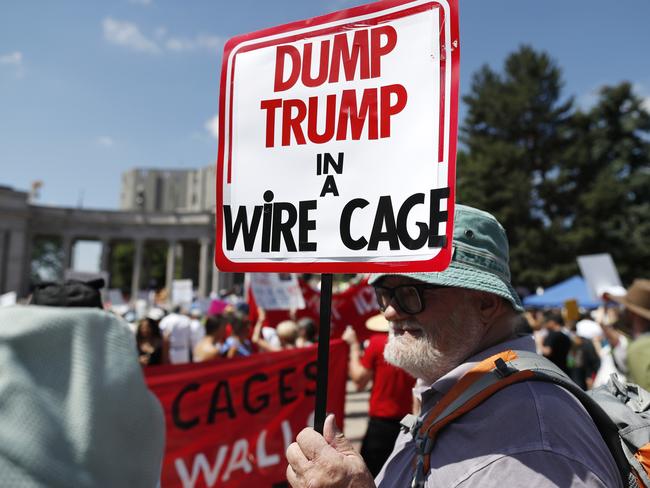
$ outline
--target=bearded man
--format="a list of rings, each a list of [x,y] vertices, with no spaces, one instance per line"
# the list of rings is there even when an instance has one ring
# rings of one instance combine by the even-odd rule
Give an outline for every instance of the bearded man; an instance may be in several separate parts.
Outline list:
[[[384,353],[386,360],[421,380],[425,386],[421,392],[422,419],[473,366],[485,359],[507,350],[536,351],[532,336],[516,337],[515,326],[522,305],[510,282],[508,243],[504,229],[492,215],[470,207],[456,205],[452,262],[447,270],[437,273],[381,274],[371,276],[380,307],[390,324],[390,337]],[[618,487],[622,485],[617,467],[595,424],[579,402],[568,392],[554,384],[529,381],[511,385],[499,391],[440,431],[429,456],[430,469],[425,473],[424,486],[435,487]],[[303,430],[287,450],[287,479],[293,487],[410,487],[417,455],[414,437],[405,429],[398,438],[392,453],[374,481],[359,455],[335,426],[333,415],[325,420],[323,436],[310,429]]]

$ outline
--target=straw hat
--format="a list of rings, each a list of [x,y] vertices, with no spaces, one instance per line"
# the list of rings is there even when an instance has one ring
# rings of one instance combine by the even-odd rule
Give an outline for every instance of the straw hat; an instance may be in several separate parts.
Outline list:
[[[388,322],[382,313],[380,313],[368,319],[365,324],[367,329],[376,332],[388,332],[389,328]]]
[[[624,305],[627,309],[644,318],[650,320],[650,280],[644,279],[635,279],[631,286],[628,289],[626,295],[620,296],[608,295],[608,298],[619,303]]]

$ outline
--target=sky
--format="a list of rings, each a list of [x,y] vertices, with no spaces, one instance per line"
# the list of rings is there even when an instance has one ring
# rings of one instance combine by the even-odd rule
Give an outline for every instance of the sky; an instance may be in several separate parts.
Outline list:
[[[133,168],[198,168],[215,163],[217,154],[216,134],[221,57],[224,41],[233,36],[365,3],[351,0],[236,0],[156,0],[68,1],[0,0],[0,185],[27,192],[33,180],[43,181],[38,204],[109,209],[118,209],[121,174]],[[573,96],[584,109],[595,102],[598,87],[630,80],[650,108],[650,1],[558,0],[460,0],[461,95],[468,92],[472,74],[485,63],[500,71],[505,57],[523,43],[548,52],[563,70],[565,84],[564,97]]]

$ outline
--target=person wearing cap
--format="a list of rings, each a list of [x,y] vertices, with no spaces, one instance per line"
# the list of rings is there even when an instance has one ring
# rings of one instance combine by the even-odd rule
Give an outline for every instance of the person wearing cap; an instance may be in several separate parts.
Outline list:
[[[632,337],[632,341],[627,348],[627,361],[628,379],[646,389],[650,391],[650,280],[644,279],[635,279],[625,295],[619,296],[608,295],[609,298],[625,306],[626,318],[630,325]]]
[[[370,282],[375,288],[379,305],[390,324],[389,339],[384,355],[387,361],[421,379],[427,385],[421,393],[423,418],[462,377],[480,361],[506,350],[536,351],[532,336],[516,337],[515,325],[523,309],[519,298],[510,282],[508,243],[504,229],[491,214],[466,206],[456,204],[451,265],[443,272],[371,275]],[[441,430],[430,453],[430,469],[425,474],[424,487],[483,487],[524,486],[547,487],[621,487],[622,483],[615,462],[591,418],[578,401],[568,392],[554,384],[530,381],[511,385],[499,391]],[[359,455],[335,425],[333,416],[327,416],[322,435],[309,428],[302,430],[287,450],[287,479],[293,487],[400,487],[410,485],[415,470],[416,446],[410,431],[401,431],[392,452],[375,481]]]
[[[367,429],[362,441],[360,453],[372,475],[376,476],[391,453],[393,445],[400,431],[400,422],[405,415],[412,412],[413,406],[412,390],[415,384],[415,379],[405,371],[386,362],[384,358],[384,350],[388,340],[389,323],[380,313],[366,321],[366,327],[376,333],[371,336],[362,356],[360,356],[360,346],[354,329],[348,325],[341,338],[350,346],[350,355],[348,369],[350,377],[360,391],[372,380],[368,412],[369,419]]]
[[[165,444],[165,416],[160,402],[148,388],[134,351],[136,342],[127,324],[117,316],[92,307],[28,306],[0,308],[0,469],[0,487],[133,487],[154,488],[160,486],[160,476]]]

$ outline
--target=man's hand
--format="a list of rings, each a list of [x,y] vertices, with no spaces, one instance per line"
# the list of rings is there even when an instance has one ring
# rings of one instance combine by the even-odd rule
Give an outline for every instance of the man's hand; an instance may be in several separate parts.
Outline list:
[[[287,479],[293,488],[322,488],[326,487],[339,488],[368,488],[375,487],[374,480],[361,457],[338,429],[335,424],[334,415],[329,415],[325,421],[322,436],[310,428],[303,429],[298,435],[295,442],[288,447],[286,454],[289,465],[287,469]]]

